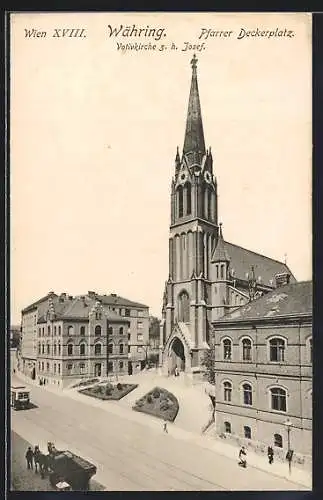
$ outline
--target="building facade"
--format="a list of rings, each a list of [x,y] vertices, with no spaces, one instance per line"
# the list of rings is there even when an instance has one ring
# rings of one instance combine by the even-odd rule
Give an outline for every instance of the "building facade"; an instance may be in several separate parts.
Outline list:
[[[251,296],[259,296],[267,293],[275,288],[279,280],[294,282],[295,278],[285,264],[228,242],[224,241],[222,227],[218,220],[218,188],[211,149],[206,149],[204,135],[197,77],[197,60],[195,55],[191,61],[192,74],[183,150],[181,156],[178,149],[175,157],[174,174],[171,185],[171,220],[169,232],[169,277],[165,284],[160,335],[160,364],[165,374],[172,373],[175,367],[191,375],[203,374],[203,361],[205,350],[209,348],[209,336],[212,322],[234,308],[247,303]]]
[[[237,309],[219,320],[213,322],[216,382],[216,428],[217,434],[242,441],[264,451],[271,445],[276,453],[284,459],[289,448],[295,450],[295,460],[310,462],[312,449],[312,282],[300,282],[283,286],[268,294]],[[290,435],[288,444],[288,431]]]
[[[108,296],[89,291],[87,295],[74,297],[70,296],[65,293],[58,295],[52,293],[22,311],[23,336],[20,364],[21,370],[27,375],[37,380],[41,383],[48,383],[63,386],[73,381],[73,379],[124,375],[141,369],[146,356],[143,346],[148,338],[148,307],[119,297],[115,294]],[[132,354],[131,349],[136,350]]]

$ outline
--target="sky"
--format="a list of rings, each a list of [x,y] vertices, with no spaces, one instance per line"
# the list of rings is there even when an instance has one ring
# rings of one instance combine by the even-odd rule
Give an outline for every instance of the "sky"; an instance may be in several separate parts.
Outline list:
[[[198,79],[206,147],[211,145],[218,188],[218,209],[225,240],[282,261],[287,257],[287,263],[297,280],[312,279],[311,184],[311,23],[309,14],[234,14],[44,13],[12,14],[10,126],[11,324],[20,324],[20,310],[52,290],[77,295],[92,290],[105,294],[113,293],[149,305],[151,313],[160,317],[164,284],[168,276],[168,239],[170,216],[170,188],[177,145],[182,150],[190,85],[193,50],[183,50],[188,42],[196,45]],[[128,26],[164,28],[165,36],[158,41],[148,38],[110,37],[108,26],[119,27]],[[149,43],[167,46],[167,50],[120,52],[116,43]],[[236,38],[242,29],[253,30],[292,31],[294,36]],[[86,38],[52,37],[53,29],[85,28]],[[201,29],[233,31],[229,38],[209,37],[201,50]],[[46,37],[25,37],[25,29],[46,31]]]

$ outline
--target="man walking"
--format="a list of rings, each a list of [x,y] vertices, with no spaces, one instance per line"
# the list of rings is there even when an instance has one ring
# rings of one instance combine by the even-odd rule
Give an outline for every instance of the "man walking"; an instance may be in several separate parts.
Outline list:
[[[164,421],[163,427],[163,431],[166,433],[168,433],[167,425],[167,421]]]
[[[27,461],[27,469],[33,469],[33,457],[34,455],[31,447],[28,447],[28,449],[26,453],[25,457]]]
[[[268,456],[269,464],[272,464],[274,459],[274,452],[272,447],[270,446],[268,446],[267,454]]]

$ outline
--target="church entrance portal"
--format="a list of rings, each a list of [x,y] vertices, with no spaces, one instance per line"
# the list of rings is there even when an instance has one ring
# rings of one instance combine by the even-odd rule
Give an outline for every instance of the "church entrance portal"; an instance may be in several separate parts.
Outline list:
[[[169,362],[170,374],[174,373],[176,366],[179,371],[185,371],[185,356],[183,343],[176,337],[172,343],[170,349],[169,358],[170,364]]]

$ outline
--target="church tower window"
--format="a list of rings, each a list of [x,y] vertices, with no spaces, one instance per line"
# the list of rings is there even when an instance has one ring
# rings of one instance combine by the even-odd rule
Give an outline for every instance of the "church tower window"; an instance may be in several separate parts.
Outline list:
[[[190,315],[189,308],[190,306],[188,293],[186,291],[182,291],[178,297],[178,321],[187,323],[189,320]]]
[[[192,184],[188,183],[186,185],[186,211],[187,215],[190,215],[191,213],[191,185]]]
[[[178,194],[178,217],[183,217],[183,190],[182,186],[179,186],[177,190]]]

